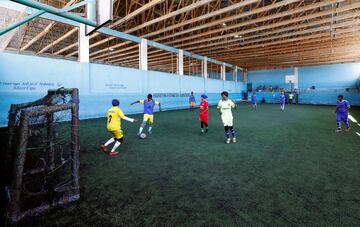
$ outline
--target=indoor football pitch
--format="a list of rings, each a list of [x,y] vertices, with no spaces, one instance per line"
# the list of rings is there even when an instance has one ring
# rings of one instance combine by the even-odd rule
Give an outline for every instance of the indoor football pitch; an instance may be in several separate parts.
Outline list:
[[[143,116],[133,116],[141,121],[136,123],[122,122],[125,135],[124,143],[119,147],[120,155],[111,158],[100,150],[100,144],[106,142],[111,136],[106,130],[106,119],[82,120],[80,126],[81,151],[80,155],[81,199],[67,207],[53,211],[48,215],[29,220],[30,224],[42,226],[211,226],[360,226],[360,133],[360,125],[350,121],[352,128],[350,132],[335,133],[335,106],[287,105],[283,113],[276,104],[262,104],[255,110],[245,102],[233,111],[237,143],[225,144],[224,130],[219,115],[214,107],[210,107],[209,124],[209,133],[201,135],[198,117],[198,108],[194,111],[184,110],[155,113],[155,123],[152,134],[145,139],[139,139],[136,135]],[[360,122],[360,107],[351,107],[350,114]]]

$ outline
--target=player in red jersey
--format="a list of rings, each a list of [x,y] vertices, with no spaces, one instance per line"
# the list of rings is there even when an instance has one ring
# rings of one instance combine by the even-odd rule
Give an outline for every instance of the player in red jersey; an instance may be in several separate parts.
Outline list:
[[[207,133],[208,131],[208,103],[206,99],[208,97],[204,94],[202,95],[201,96],[201,100],[200,107],[199,118],[201,125],[201,134],[203,134],[204,132],[204,125],[205,127],[205,133]]]

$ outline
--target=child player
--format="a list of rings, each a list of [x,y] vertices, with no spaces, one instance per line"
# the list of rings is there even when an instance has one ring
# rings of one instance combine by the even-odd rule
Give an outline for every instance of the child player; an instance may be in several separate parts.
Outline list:
[[[336,114],[337,128],[336,132],[342,132],[341,125],[341,121],[343,121],[345,123],[346,127],[346,131],[350,131],[351,128],[348,121],[348,110],[350,109],[350,105],[348,101],[343,99],[343,96],[339,94],[337,102],[337,107],[335,111]]]
[[[107,112],[107,130],[111,133],[113,137],[106,142],[107,143],[101,145],[101,148],[106,154],[107,150],[107,146],[114,142],[115,142],[114,146],[109,154],[110,156],[114,156],[119,154],[120,153],[115,150],[119,147],[123,140],[124,136],[123,137],[123,132],[121,128],[121,119],[132,122],[137,122],[137,120],[125,116],[123,112],[119,107],[120,102],[116,99],[112,100],[112,106]]]
[[[206,127],[205,129],[205,133],[207,133],[208,131],[208,106],[207,97],[204,93],[202,96],[201,94],[201,101],[200,105],[199,118],[201,125],[201,134],[203,134],[204,132],[204,126]]]
[[[191,111],[193,111],[195,104],[196,100],[195,102],[195,97],[193,92],[192,91],[189,98],[190,110]]]
[[[284,111],[285,105],[285,97],[284,92],[281,92],[280,99],[280,106],[282,111]]]
[[[148,133],[151,134],[153,126],[154,121],[154,117],[153,112],[154,114],[154,109],[155,105],[159,105],[159,110],[162,111],[160,102],[156,101],[153,100],[152,95],[153,94],[148,94],[147,99],[145,100],[139,100],[132,103],[130,104],[133,105],[137,103],[143,104],[144,108],[144,112],[143,121],[139,129],[139,131],[137,135],[140,135],[145,127],[147,122],[149,121],[149,124]]]
[[[228,99],[228,93],[227,91],[223,91],[221,94],[222,99],[219,102],[217,108],[219,111],[221,115],[222,122],[223,122],[227,139],[226,142],[228,145],[230,142],[230,133],[231,131],[233,142],[234,143],[236,142],[235,131],[233,127],[233,118],[232,111],[231,109],[236,107],[235,103]]]
[[[254,91],[251,98],[252,107],[257,110],[257,99],[255,91]]]

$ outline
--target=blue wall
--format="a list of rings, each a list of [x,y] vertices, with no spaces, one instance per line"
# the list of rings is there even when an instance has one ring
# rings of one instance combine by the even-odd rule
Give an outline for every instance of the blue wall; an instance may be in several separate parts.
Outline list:
[[[139,99],[145,98],[148,93],[153,93],[155,99],[160,101],[164,109],[176,109],[188,107],[188,95],[193,90],[199,102],[201,93],[207,93],[210,104],[216,104],[220,97],[220,92],[227,89],[230,93],[232,99],[240,99],[243,87],[243,83],[228,81],[205,79],[200,77],[184,76],[152,71],[144,71],[136,69],[119,67],[99,64],[90,64],[64,60],[21,55],[9,53],[0,53],[0,126],[7,125],[7,117],[10,104],[33,101],[46,95],[48,89],[55,89],[61,87],[73,88],[74,87],[79,88],[80,94],[80,116],[83,120],[85,118],[104,117],[110,103],[113,98],[118,98],[125,113],[138,113],[142,111],[142,107],[138,105],[131,106],[130,103]]]
[[[338,64],[303,67],[299,67],[298,72],[299,102],[306,104],[326,104],[335,105],[338,94],[343,94],[345,99],[349,100],[352,105],[360,105],[360,92],[356,88],[356,83],[358,83],[360,79],[360,63],[350,63],[348,64]],[[253,83],[253,89],[260,85],[264,85],[269,86],[269,85],[282,87],[288,90],[290,89],[290,85],[285,83],[285,75],[294,75],[294,68],[288,68],[284,69],[264,70],[248,71],[248,82]],[[263,97],[269,102],[279,102],[279,92],[257,92],[258,100],[262,99]],[[316,90],[309,89],[311,86],[315,86]]]

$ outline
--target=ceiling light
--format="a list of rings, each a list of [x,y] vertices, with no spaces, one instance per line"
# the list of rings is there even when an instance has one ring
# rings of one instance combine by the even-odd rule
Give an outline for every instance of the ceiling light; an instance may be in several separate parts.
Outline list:
[[[112,48],[110,48],[110,51],[114,51],[114,49]]]
[[[239,38],[239,35],[236,35],[233,37],[238,38]]]
[[[221,24],[224,26],[226,26],[226,23]]]

